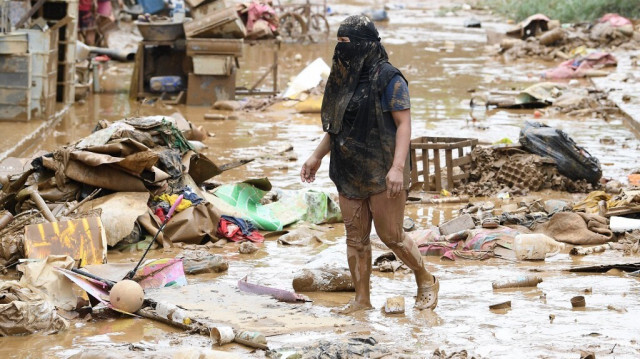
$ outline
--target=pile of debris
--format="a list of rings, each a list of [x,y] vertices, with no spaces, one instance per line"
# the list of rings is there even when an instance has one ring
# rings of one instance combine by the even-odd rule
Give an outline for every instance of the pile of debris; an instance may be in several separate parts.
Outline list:
[[[530,191],[538,191],[546,189],[551,189],[556,191],[577,192],[588,193],[594,186],[584,180],[574,181],[560,174],[554,160],[524,151],[518,146],[511,147],[476,147],[471,154],[475,168],[470,172],[470,177],[467,183],[456,188],[453,192],[457,194],[484,197],[489,197],[501,193],[509,193],[513,195],[525,195]]]
[[[526,122],[520,134],[520,144],[503,147],[475,147],[471,154],[472,159],[470,175],[467,181],[453,190],[455,194],[476,196],[511,195],[525,195],[530,191],[549,189],[558,191],[587,193],[598,187],[602,173],[599,161],[590,155],[585,149],[580,147],[564,132],[536,122]]]
[[[616,14],[608,14],[602,17],[596,24],[586,23],[575,24],[570,27],[561,26],[559,21],[550,19],[541,13],[531,16],[522,22],[513,30],[507,32],[508,38],[503,39],[500,44],[499,52],[508,62],[520,58],[536,57],[546,60],[568,59],[573,58],[577,55],[584,55],[586,49],[618,48],[631,50],[637,48],[640,43],[640,32],[635,31],[631,21]]]

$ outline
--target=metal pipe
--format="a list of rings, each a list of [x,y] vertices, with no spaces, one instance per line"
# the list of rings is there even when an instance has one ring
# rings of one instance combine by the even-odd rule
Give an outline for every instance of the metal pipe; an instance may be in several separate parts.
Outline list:
[[[6,211],[0,218],[0,230],[6,227],[7,225],[13,221],[14,217],[10,212]]]
[[[49,208],[46,203],[34,187],[32,186],[24,190],[30,197],[34,202],[45,218],[50,222],[57,222],[57,220]]]

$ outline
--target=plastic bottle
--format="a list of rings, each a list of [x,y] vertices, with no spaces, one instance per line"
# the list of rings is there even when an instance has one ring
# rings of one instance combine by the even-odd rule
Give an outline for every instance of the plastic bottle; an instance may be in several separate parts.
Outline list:
[[[173,22],[176,23],[183,23],[185,19],[185,8],[183,0],[174,0],[173,18]]]
[[[523,276],[513,280],[501,282],[492,282],[493,289],[517,288],[526,287],[535,287],[543,281],[540,277],[534,276]]]
[[[241,331],[236,334],[235,338],[235,342],[259,349],[267,349],[267,342],[265,336],[259,332],[251,331]]]
[[[554,255],[561,251],[565,246],[565,244],[557,241],[550,237],[543,234],[533,233],[531,234],[520,234],[515,237],[513,247],[517,259],[522,260],[544,260],[546,257]]]

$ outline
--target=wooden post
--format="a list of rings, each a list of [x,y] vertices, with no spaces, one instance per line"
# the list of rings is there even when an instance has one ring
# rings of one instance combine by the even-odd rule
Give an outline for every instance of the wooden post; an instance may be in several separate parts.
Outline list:
[[[428,191],[430,190],[429,171],[429,153],[428,149],[424,148],[423,148],[421,153],[422,155],[422,160],[423,170],[422,168],[423,176],[423,190]]]
[[[435,186],[435,190],[439,192],[442,190],[441,178],[441,174],[440,159],[439,149],[434,149],[434,166]]]
[[[447,181],[448,189],[451,190],[453,189],[453,168],[452,161],[452,149],[446,149],[445,152],[445,158],[447,170]]]
[[[412,168],[411,173],[411,179],[412,185],[418,183],[418,174],[416,153],[417,149],[410,149],[410,159]]]

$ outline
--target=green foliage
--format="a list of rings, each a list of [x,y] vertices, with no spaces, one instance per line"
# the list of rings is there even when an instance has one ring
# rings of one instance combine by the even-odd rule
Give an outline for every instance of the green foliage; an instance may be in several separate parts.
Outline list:
[[[585,21],[592,21],[607,13],[616,13],[629,18],[640,18],[640,1],[636,0],[485,0],[485,5],[517,21],[521,21],[531,15],[538,13],[542,13],[553,19],[557,19],[564,23],[569,23]]]

